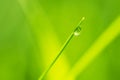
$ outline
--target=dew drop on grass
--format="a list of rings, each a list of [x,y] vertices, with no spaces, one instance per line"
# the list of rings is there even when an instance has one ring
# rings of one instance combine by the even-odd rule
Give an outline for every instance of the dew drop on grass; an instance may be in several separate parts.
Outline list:
[[[74,35],[77,36],[79,36],[81,31],[81,28],[78,26],[74,31]]]

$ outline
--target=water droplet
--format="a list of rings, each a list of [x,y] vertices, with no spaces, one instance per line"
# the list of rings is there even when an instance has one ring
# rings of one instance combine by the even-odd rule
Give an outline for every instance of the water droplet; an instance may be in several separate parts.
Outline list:
[[[81,28],[78,26],[74,31],[74,35],[77,36],[79,36],[81,31]]]

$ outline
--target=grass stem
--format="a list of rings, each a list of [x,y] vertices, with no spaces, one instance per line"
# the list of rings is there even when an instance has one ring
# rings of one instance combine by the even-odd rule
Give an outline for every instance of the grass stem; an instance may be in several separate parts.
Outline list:
[[[43,79],[50,70],[55,63],[61,55],[64,50],[69,43],[73,37],[75,34],[75,36],[79,34],[81,31],[81,27],[80,26],[84,19],[84,16],[80,21],[80,23],[78,25],[68,38],[61,49],[56,57],[50,65],[40,77],[39,80],[43,80]]]

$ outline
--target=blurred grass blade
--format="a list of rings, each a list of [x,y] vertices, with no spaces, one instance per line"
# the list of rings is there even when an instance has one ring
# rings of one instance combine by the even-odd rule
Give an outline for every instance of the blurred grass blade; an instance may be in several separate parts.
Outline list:
[[[26,17],[27,17],[27,19],[31,25],[32,27],[33,35],[34,33],[36,37],[35,38],[37,42],[38,48],[39,50],[40,48],[42,53],[42,57],[43,59],[41,63],[40,61],[42,60],[39,58],[40,57],[36,55],[38,59],[38,63],[40,67],[42,63],[44,67],[43,69],[43,71],[45,67],[46,69],[46,65],[47,67],[56,55],[57,51],[58,52],[57,48],[58,49],[60,45],[59,42],[58,38],[57,40],[56,32],[55,34],[52,28],[52,25],[49,20],[46,14],[45,14],[43,9],[36,1],[32,0],[29,1],[25,0],[18,0],[24,12]],[[48,76],[45,76],[50,80],[55,80],[60,78],[58,77],[64,77],[62,76],[66,74],[68,69],[69,69],[69,67],[68,63],[66,59],[66,56],[62,56],[61,58],[55,66],[57,66],[52,69],[52,73],[49,73]],[[59,69],[63,68],[62,69],[62,70]],[[56,74],[55,76],[53,75]]]
[[[102,52],[100,51],[104,51],[102,50],[108,46],[106,45],[109,45],[119,34],[120,36],[120,17],[118,17],[118,19],[111,25],[110,26],[107,30],[103,32],[100,36],[95,42],[88,50],[87,52],[86,50],[86,52],[79,60],[73,67],[70,72],[69,74],[68,72],[67,78],[66,76],[65,80],[76,80],[74,79],[78,76],[77,75],[84,71],[89,64]]]

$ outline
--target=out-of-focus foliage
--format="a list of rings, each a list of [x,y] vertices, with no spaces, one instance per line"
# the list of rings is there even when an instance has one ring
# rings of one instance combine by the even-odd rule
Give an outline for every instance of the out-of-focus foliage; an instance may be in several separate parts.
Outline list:
[[[89,62],[89,55],[87,59],[89,63],[83,69],[81,73],[79,70],[75,76],[73,72],[74,80],[120,80],[120,24],[120,20],[118,20],[120,13],[120,0],[0,0],[0,80],[38,80],[43,71],[48,67],[58,53],[61,47],[74,29],[78,23],[81,17],[85,16],[86,18],[83,24],[81,25],[82,29],[81,35],[73,38],[61,56],[53,67],[48,73],[45,77],[45,80],[59,80],[64,79],[70,73],[74,66],[95,43],[98,39],[103,40],[104,43],[98,43],[98,47],[96,49],[100,50],[99,55],[95,56],[93,60]],[[110,34],[107,38],[103,39],[99,38],[104,32],[108,30],[112,26],[114,31],[109,32]],[[101,44],[106,44],[105,46],[101,48]],[[113,36],[110,41],[110,37]],[[92,52],[97,52],[96,50]],[[109,44],[106,43],[109,42]]]

